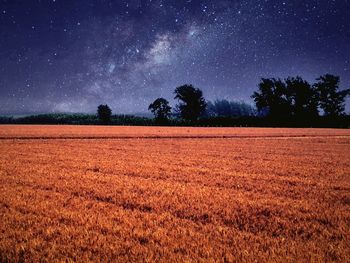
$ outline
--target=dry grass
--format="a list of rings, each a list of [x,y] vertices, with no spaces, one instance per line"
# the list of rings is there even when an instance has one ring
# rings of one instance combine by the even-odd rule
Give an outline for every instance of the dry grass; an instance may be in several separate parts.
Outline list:
[[[140,137],[138,138],[148,137],[166,137],[170,138],[175,137],[232,137],[236,138],[243,137],[294,137],[343,136],[350,136],[350,131],[347,129],[314,129],[306,128],[302,129],[274,128],[210,128],[166,127],[148,127],[126,126],[97,126],[69,126],[51,125],[47,126],[37,125],[2,125],[0,129],[0,139],[9,138],[49,138],[53,139],[60,138],[131,138]]]
[[[350,130],[310,129],[260,129],[176,128],[41,126],[0,126],[0,261],[92,261],[191,261],[308,262],[329,261],[350,262]],[[186,135],[194,138],[184,139]],[[149,138],[153,136],[165,138]]]

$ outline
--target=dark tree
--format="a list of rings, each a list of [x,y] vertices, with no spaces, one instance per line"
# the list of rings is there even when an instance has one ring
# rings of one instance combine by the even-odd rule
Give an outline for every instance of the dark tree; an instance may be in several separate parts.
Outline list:
[[[197,120],[205,111],[206,107],[206,102],[204,98],[201,89],[195,88],[191,85],[182,85],[184,86],[177,87],[174,92],[176,98],[179,102],[177,108],[181,116],[184,120],[193,121]]]
[[[339,116],[344,114],[345,106],[345,100],[346,96],[350,95],[350,89],[339,91],[339,86],[340,78],[337,76],[326,74],[327,75],[320,76],[317,80],[318,82],[314,84],[314,86],[318,93],[320,106],[326,116]]]
[[[257,108],[259,112],[263,112],[267,115],[273,118],[283,118],[290,115],[290,104],[286,95],[286,91],[287,89],[286,85],[282,80],[273,78],[271,79],[264,79],[264,77],[258,85],[259,90],[258,92],[254,92],[252,96],[251,96],[254,100]]]
[[[294,78],[289,77],[285,80],[286,86],[286,96],[290,109],[290,114],[296,119],[300,119],[313,118],[318,116],[318,95],[316,89],[310,85],[307,81],[304,80],[298,76]]]
[[[216,100],[214,103],[214,110],[217,116],[229,116],[233,115],[232,112],[231,106],[230,102],[224,99],[225,100]]]
[[[213,103],[209,102],[207,104],[207,115],[212,116],[233,117],[251,116],[255,115],[255,109],[250,105],[246,103],[237,101],[229,101],[224,99],[222,100],[217,100]]]
[[[207,101],[206,105],[205,116],[206,117],[212,117],[216,116],[216,112],[214,104],[211,101]]]
[[[156,122],[159,123],[165,123],[167,122],[171,111],[171,106],[170,108],[169,103],[166,99],[162,98],[157,98],[154,102],[150,104],[148,109],[154,114]]]
[[[97,114],[100,121],[105,124],[109,123],[111,120],[112,111],[108,105],[107,104],[105,105],[99,105],[98,107]]]
[[[239,112],[240,115],[237,116],[256,116],[257,114],[255,107],[242,101],[243,102],[237,102],[233,101],[232,103],[231,101],[231,108],[233,112]]]

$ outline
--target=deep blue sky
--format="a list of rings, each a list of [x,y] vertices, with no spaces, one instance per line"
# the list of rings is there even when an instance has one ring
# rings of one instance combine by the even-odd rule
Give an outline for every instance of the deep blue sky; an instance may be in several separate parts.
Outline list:
[[[243,100],[252,103],[250,97],[261,77],[283,77],[300,75],[312,83],[320,74],[331,73],[341,76],[341,88],[350,88],[350,1],[325,0],[297,1],[240,1],[216,0],[208,1],[186,0],[133,0],[127,1],[93,0],[0,0],[0,114],[19,114],[49,112],[95,112],[98,104],[108,103],[115,113],[145,112],[150,102],[160,96],[166,97],[174,106],[173,91],[177,86],[188,83],[202,89],[206,98],[210,100],[221,98]]]

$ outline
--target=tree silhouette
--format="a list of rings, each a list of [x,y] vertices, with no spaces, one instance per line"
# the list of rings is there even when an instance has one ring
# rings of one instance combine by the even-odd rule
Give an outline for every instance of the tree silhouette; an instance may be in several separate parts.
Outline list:
[[[294,77],[296,78],[289,77],[285,80],[286,86],[286,96],[290,109],[290,114],[296,119],[314,118],[318,116],[318,95],[316,89],[310,85],[307,81],[303,80],[300,76]]]
[[[206,102],[203,96],[203,94],[201,90],[197,88],[195,88],[191,85],[182,85],[184,86],[177,87],[174,92],[175,96],[175,97],[179,102],[180,103],[176,106],[181,116],[184,120],[194,121],[198,119],[203,112],[204,114],[204,112],[206,108]]]
[[[162,98],[157,98],[155,101],[150,104],[148,109],[154,114],[156,122],[159,123],[165,123],[167,122],[171,111],[171,106],[170,108],[169,103],[166,99]]]
[[[287,94],[286,90],[287,90],[286,84],[280,79],[273,78],[269,79],[262,78],[258,86],[259,92],[254,92],[252,96],[251,96],[254,100],[257,108],[260,112],[264,112],[267,115],[273,118],[278,119],[283,118],[290,115],[290,104],[288,101],[286,94]]]
[[[216,100],[214,103],[213,108],[214,106],[214,110],[217,116],[229,116],[233,115],[232,112],[231,105],[229,101],[225,100]]]
[[[205,117],[212,117],[216,116],[216,112],[214,104],[210,101],[207,101],[206,104]]]
[[[233,117],[252,116],[256,113],[255,112],[254,108],[250,105],[246,103],[237,101],[229,101],[224,99],[222,100],[217,100],[212,103],[209,100],[207,103],[207,115],[212,116]]]
[[[326,116],[339,116],[344,114],[345,106],[345,100],[346,96],[350,95],[350,89],[339,91],[339,87],[340,77],[329,74],[325,75],[321,76],[317,79],[318,82],[314,84],[314,86],[318,93],[320,106]]]
[[[112,111],[108,105],[107,104],[105,105],[99,105],[97,110],[97,114],[100,121],[105,124],[109,123],[111,120]]]

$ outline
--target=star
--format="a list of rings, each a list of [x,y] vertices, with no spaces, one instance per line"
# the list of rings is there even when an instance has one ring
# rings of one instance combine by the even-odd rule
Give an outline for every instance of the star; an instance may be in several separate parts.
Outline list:
[[[83,112],[95,112],[97,104],[108,103],[118,113],[146,112],[150,101],[161,96],[173,102],[173,89],[187,82],[203,90],[206,99],[212,101],[224,97],[231,100],[243,99],[248,103],[253,103],[250,97],[261,77],[282,77],[300,75],[310,81],[327,72],[340,75],[343,88],[350,86],[349,63],[350,52],[348,48],[350,22],[348,18],[349,1],[327,1],[303,2],[270,0],[266,1],[191,1],[163,0],[145,1],[114,1],[78,0],[70,2],[53,1],[3,2],[0,11],[0,46],[4,56],[0,56],[0,105],[11,105],[0,109],[0,114],[13,114],[31,112],[34,108],[39,112],[74,109],[78,108]],[[18,105],[12,103],[13,97],[18,98]],[[20,102],[29,93],[31,99]],[[55,98],[55,105],[49,104]]]

